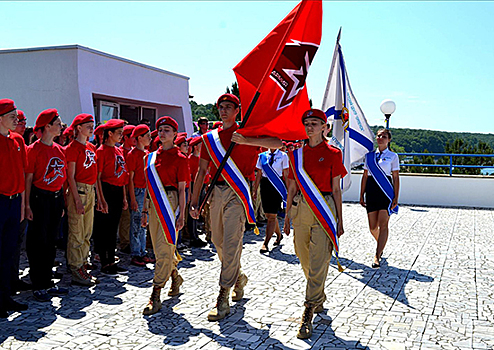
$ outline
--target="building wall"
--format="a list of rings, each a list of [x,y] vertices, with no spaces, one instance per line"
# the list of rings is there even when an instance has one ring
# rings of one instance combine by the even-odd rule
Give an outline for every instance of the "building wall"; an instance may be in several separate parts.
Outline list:
[[[460,177],[416,175],[412,174],[400,174],[400,188],[399,203],[417,205],[427,205],[451,207],[469,207],[494,208],[494,201],[493,197],[494,189],[494,177],[476,177],[470,176]],[[360,186],[362,173],[352,173],[352,185],[348,191],[344,193],[343,198],[346,201],[359,201],[360,195]]]
[[[36,118],[42,110],[50,108],[57,108],[62,119],[66,123],[70,122],[76,114],[80,113],[81,106],[77,76],[78,72],[77,65],[77,50],[43,50],[39,51],[29,51],[6,53],[0,52],[0,98],[10,98],[14,100],[18,108],[24,111],[28,119],[28,125],[34,125]]]
[[[168,115],[176,119],[179,124],[180,131],[187,131],[189,135],[193,133],[192,115],[189,100],[189,89],[187,77],[148,66],[79,46],[66,46],[68,47],[39,48],[16,50],[0,50],[0,98],[12,98],[20,110],[24,111],[28,119],[28,125],[34,125],[37,115],[45,108],[57,108],[63,121],[69,125],[75,115],[81,113],[94,114],[93,101],[93,94],[109,96],[116,100],[120,98],[139,102],[143,104],[151,104],[157,108],[157,116]]]

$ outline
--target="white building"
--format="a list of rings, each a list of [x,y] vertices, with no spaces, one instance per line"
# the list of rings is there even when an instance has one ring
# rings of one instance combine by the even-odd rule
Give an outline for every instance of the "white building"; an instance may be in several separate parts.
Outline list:
[[[144,119],[150,120],[150,128],[154,129],[155,120],[164,115],[172,116],[178,123],[180,131],[185,131],[190,135],[193,131],[192,116],[189,101],[188,77],[115,56],[78,45],[0,50],[0,98],[9,98],[14,100],[18,108],[24,111],[28,119],[28,125],[34,125],[36,118],[41,111],[48,108],[57,108],[64,123],[70,124],[75,116],[80,113],[94,114],[97,122],[103,122],[112,118],[122,118],[133,124],[138,124]]]

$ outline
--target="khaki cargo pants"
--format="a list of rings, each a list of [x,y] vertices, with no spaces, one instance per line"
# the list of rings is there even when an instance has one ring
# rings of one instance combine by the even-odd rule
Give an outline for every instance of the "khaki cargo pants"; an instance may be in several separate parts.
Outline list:
[[[178,260],[175,253],[176,247],[175,245],[168,243],[165,237],[163,229],[159,221],[156,210],[152,201],[150,201],[149,226],[150,235],[156,260],[155,267],[155,272],[153,281],[153,285],[162,288],[170,277],[173,270],[177,268]],[[175,212],[178,206],[178,191],[167,191],[167,195],[173,210]]]
[[[95,195],[94,186],[82,183],[76,182],[76,186],[86,214],[77,214],[73,195],[70,190],[67,197],[68,231],[67,254],[68,264],[71,270],[76,270],[83,266],[88,261],[90,246],[90,239],[92,235],[94,218]]]
[[[297,194],[293,199],[298,205],[292,205],[289,214],[294,230],[294,245],[296,254],[300,261],[304,273],[307,280],[306,293],[306,302],[316,305],[322,304],[326,300],[326,296],[324,292],[324,287],[331,258],[332,248],[332,242],[322,228],[316,219],[307,203],[301,194]],[[336,212],[336,207],[331,194],[324,197],[335,214]]]
[[[210,203],[211,221],[212,241],[216,248],[221,264],[221,270],[219,283],[221,287],[230,288],[234,286],[237,280],[241,266],[240,262],[243,245],[243,236],[245,228],[246,217],[245,210],[242,203],[237,195],[227,184],[223,185],[215,185]]]

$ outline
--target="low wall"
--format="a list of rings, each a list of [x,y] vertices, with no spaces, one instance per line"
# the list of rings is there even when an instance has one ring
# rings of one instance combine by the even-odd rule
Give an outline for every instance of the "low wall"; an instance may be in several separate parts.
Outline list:
[[[445,176],[414,174],[400,174],[400,187],[399,204],[425,205],[453,207],[467,207],[494,208],[494,176]],[[358,173],[352,173],[352,184],[350,188],[343,196],[343,201],[359,201],[362,172]]]

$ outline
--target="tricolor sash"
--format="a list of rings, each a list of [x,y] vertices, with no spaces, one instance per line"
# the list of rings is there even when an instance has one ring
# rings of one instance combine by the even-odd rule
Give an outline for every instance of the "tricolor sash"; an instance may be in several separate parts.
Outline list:
[[[297,183],[305,199],[316,219],[332,242],[334,249],[336,258],[338,259],[339,247],[337,232],[337,222],[335,214],[327,203],[324,197],[305,170],[303,166],[303,148],[299,148],[289,154],[290,162]],[[339,269],[341,267],[338,262]]]
[[[229,157],[221,174],[222,176],[228,184],[237,195],[241,201],[244,207],[246,213],[246,217],[249,224],[255,224],[255,216],[250,191],[249,185],[243,175],[234,162],[231,157]],[[206,148],[211,159],[217,168],[218,168],[226,153],[226,151],[221,142],[218,129],[215,129],[202,136]]]
[[[166,239],[169,244],[176,245],[178,236],[176,231],[175,220],[176,216],[160,178],[157,172],[155,165],[157,151],[148,154],[147,165],[147,171],[146,173],[147,177],[148,191],[155,208]]]
[[[273,168],[269,163],[268,151],[262,153],[258,155],[260,159],[262,168],[267,177],[270,182],[279,193],[283,200],[284,206],[286,205],[287,195],[287,190],[285,185],[281,178],[278,175]]]
[[[389,198],[390,202],[388,209],[388,215],[397,214],[399,208],[397,205],[394,209],[390,209],[395,196],[394,192],[394,188],[383,170],[379,165],[377,161],[377,152],[373,151],[366,154],[366,161],[368,170],[378,185],[387,197]]]

